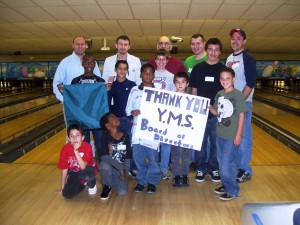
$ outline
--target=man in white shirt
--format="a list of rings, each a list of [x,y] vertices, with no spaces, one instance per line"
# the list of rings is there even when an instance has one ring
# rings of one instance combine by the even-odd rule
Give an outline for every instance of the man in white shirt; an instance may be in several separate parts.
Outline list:
[[[118,60],[126,60],[129,66],[128,71],[128,75],[127,73],[126,78],[134,82],[138,85],[141,83],[140,73],[141,63],[140,59],[134,56],[129,54],[128,51],[131,48],[129,36],[122,35],[117,38],[115,46],[118,51],[117,54],[114,55],[106,58],[104,64],[103,70],[103,74],[102,78],[108,83],[112,83],[116,78],[116,76],[115,65]]]

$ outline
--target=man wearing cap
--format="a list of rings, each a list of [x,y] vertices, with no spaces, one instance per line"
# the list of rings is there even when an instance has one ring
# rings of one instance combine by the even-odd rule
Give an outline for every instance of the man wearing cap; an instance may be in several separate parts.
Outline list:
[[[239,183],[244,182],[250,179],[252,175],[252,169],[250,165],[252,154],[252,129],[251,125],[252,109],[252,101],[254,90],[255,82],[257,75],[256,65],[256,61],[252,54],[245,50],[243,46],[246,44],[246,33],[241,29],[235,28],[230,31],[231,41],[231,46],[234,52],[226,59],[226,66],[232,68],[235,72],[235,81],[234,86],[242,92],[248,108],[248,111],[245,115],[243,135],[242,141],[238,151],[238,171],[237,180]]]
[[[175,74],[178,72],[186,72],[186,70],[182,61],[179,59],[170,55],[168,61],[167,66],[166,64],[166,69],[173,74]],[[168,53],[172,50],[172,44],[169,37],[165,36],[161,36],[158,40],[157,43],[157,50],[165,49]],[[154,57],[147,62],[154,66],[155,70],[157,67]]]

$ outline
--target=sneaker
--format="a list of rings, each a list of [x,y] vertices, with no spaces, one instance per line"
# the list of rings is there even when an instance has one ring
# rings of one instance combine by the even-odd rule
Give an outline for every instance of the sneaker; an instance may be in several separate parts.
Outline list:
[[[220,200],[227,201],[231,200],[235,198],[234,196],[226,193],[225,193],[220,196]]]
[[[219,171],[218,170],[214,170],[214,171],[209,172],[209,174],[213,182],[221,182],[221,177],[220,179]]]
[[[197,169],[197,174],[195,178],[195,181],[198,182],[203,182],[204,180],[204,178],[206,174],[205,175],[202,171],[198,170]]]
[[[237,177],[237,181],[238,183],[242,183],[252,178],[251,177],[251,176],[247,171],[243,170],[240,169],[238,174]]]
[[[165,170],[167,171],[163,172],[162,177],[163,180],[170,179],[170,174],[169,170]]]
[[[135,178],[137,174],[137,171],[135,170],[129,170],[129,175]]]
[[[144,186],[140,184],[137,184],[134,190],[134,192],[138,193],[143,191],[144,190]]]
[[[181,185],[181,177],[179,176],[175,176],[173,182],[173,187],[180,187]]]
[[[187,175],[183,175],[182,178],[182,182],[181,186],[184,187],[188,187],[189,185],[189,179]]]
[[[214,190],[215,193],[221,195],[222,195],[226,193],[225,186],[222,186]]]
[[[88,194],[91,195],[95,195],[97,192],[97,187],[95,183],[95,186],[92,188],[88,188]]]
[[[148,183],[147,193],[150,194],[151,194],[155,193],[156,189],[155,185]]]
[[[103,185],[103,189],[101,194],[100,197],[101,200],[108,200],[109,197],[111,192],[111,187],[107,186],[108,185]]]

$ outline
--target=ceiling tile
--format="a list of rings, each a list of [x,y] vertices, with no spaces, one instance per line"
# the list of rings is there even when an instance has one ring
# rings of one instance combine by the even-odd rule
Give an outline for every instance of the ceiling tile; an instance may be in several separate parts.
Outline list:
[[[100,26],[95,22],[97,21],[75,21],[76,24],[81,27],[81,29],[85,31],[88,35],[88,37],[94,37],[101,36],[101,37],[106,35],[106,34]]]
[[[159,19],[160,17],[160,9],[158,4],[134,4],[132,5],[131,6],[131,10],[132,8],[133,15],[135,19],[141,19],[145,20],[150,19]]]
[[[161,24],[160,20],[141,20],[140,23],[142,27],[143,33],[144,35],[149,36],[154,36],[152,35],[160,36],[162,32]]]
[[[243,14],[250,6],[251,5],[222,5],[218,11],[214,19],[239,19]]]
[[[87,5],[85,6],[72,6],[73,10],[84,20],[99,20],[106,19],[106,17],[103,12],[98,5]]]
[[[128,2],[127,0],[112,0],[114,1],[110,0],[97,0],[97,2],[101,5],[107,4],[110,5],[115,4],[113,5],[117,5],[126,4],[127,6]]]
[[[9,22],[23,22],[28,21],[30,20],[26,17],[22,15],[18,12],[10,8],[1,8],[0,18],[1,18]]]
[[[133,19],[133,16],[131,11],[128,5],[101,5],[101,7],[104,11],[108,19]]]
[[[192,3],[190,9],[188,16],[188,19],[211,19],[214,17],[218,10],[220,6],[219,4],[196,4]]]
[[[85,1],[81,0],[63,0],[69,5],[75,6],[90,5],[97,5],[97,4],[96,0],[83,0]]]
[[[159,2],[159,0],[129,0],[129,2],[131,5],[134,4],[158,4]]]
[[[267,18],[267,19],[276,20],[289,20],[291,18],[300,14],[300,5],[283,5]]]
[[[184,20],[181,28],[180,35],[185,35],[190,36],[194,34],[199,32],[204,22],[204,20]]]
[[[171,36],[173,35],[178,36],[180,32],[182,25],[183,20],[163,20],[162,23],[162,35]]]
[[[206,20],[201,28],[200,33],[201,33],[206,36],[216,36],[216,35],[220,29],[225,23],[227,21],[223,20]]]
[[[51,22],[34,22],[35,25],[48,32],[49,34],[50,32],[53,36],[62,38],[65,37],[69,37],[72,35],[61,28],[55,23]],[[59,23],[58,21],[57,23]]]
[[[18,0],[1,0],[1,2],[9,6],[14,8],[15,7],[24,7],[37,6],[30,0],[20,0],[22,1]]]
[[[188,4],[183,5],[179,4],[172,4],[174,5],[166,4],[161,4],[161,19],[186,19],[188,14],[189,6]],[[172,10],[169,9],[173,8],[172,9]]]
[[[56,6],[56,7],[60,6],[64,6],[68,5],[63,1],[59,0],[31,0],[34,2],[39,6]]]
[[[139,21],[135,20],[118,20],[119,23],[126,35],[131,36],[142,36],[143,34],[143,32],[139,23]]]
[[[49,14],[39,7],[23,7],[21,8],[15,8],[15,10],[16,10],[20,13],[28,18],[33,21],[52,21],[55,19],[49,15]]]
[[[266,24],[258,30],[253,34],[256,37],[269,37],[273,36],[271,34],[275,31],[288,24],[290,22],[286,21],[272,21]]]
[[[80,27],[73,21],[56,21],[58,22],[53,22],[68,33],[70,33],[72,37],[79,36],[88,36],[88,33]]]
[[[240,17],[243,19],[249,19],[258,20],[267,18],[270,15],[278,8],[278,6],[273,4],[268,4],[270,5],[253,5]]]
[[[96,21],[99,26],[102,27],[103,31],[105,32],[106,36],[117,36],[121,33],[125,33],[124,32],[121,28],[119,24],[116,20],[98,20]]]
[[[80,20],[81,18],[68,6],[60,6],[56,7],[48,6],[47,7],[43,7],[44,11],[45,10],[53,17],[57,20],[63,20],[67,21],[74,20]]]

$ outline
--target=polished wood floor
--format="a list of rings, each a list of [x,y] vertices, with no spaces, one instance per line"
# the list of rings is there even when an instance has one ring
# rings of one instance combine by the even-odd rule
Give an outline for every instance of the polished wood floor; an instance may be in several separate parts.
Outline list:
[[[134,180],[130,178],[128,196],[118,196],[113,192],[108,202],[103,202],[98,198],[102,188],[98,181],[98,193],[94,196],[89,196],[86,190],[73,200],[66,200],[60,195],[55,192],[60,186],[60,170],[56,169],[60,150],[65,141],[65,129],[59,133],[11,164],[0,164],[0,224],[9,225],[42,225],[46,224],[77,225],[125,225],[163,225],[167,224],[174,225],[188,224],[193,225],[236,225],[240,224],[241,209],[244,203],[263,202],[273,202],[300,201],[300,155],[294,152],[278,141],[253,125],[254,135],[254,144],[252,164],[254,173],[253,179],[240,185],[240,198],[227,202],[222,202],[213,191],[216,186],[207,176],[204,183],[195,183],[194,178],[195,173],[190,173],[190,187],[185,189],[176,189],[171,186],[171,180],[161,181],[156,193],[152,195],[145,193],[134,193],[133,189],[136,184]]]

